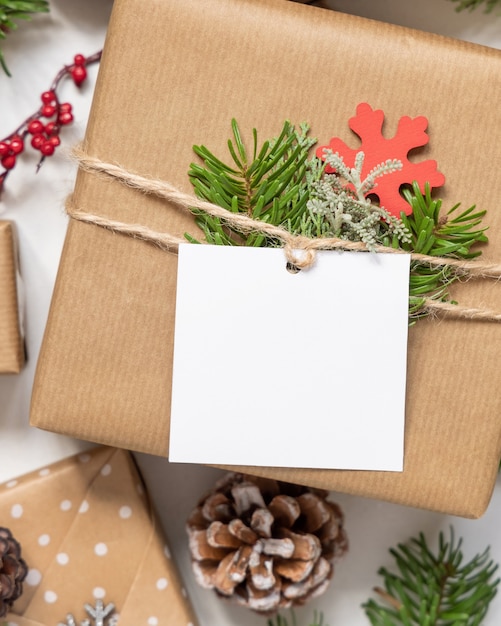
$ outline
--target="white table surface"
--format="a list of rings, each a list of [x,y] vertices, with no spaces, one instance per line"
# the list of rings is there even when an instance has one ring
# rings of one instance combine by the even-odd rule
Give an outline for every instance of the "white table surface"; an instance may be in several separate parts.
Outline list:
[[[75,123],[62,131],[63,145],[35,176],[36,157],[33,153],[24,156],[7,181],[7,188],[0,201],[0,218],[16,221],[20,242],[21,267],[25,286],[25,307],[28,362],[20,376],[0,376],[0,482],[45,465],[88,447],[87,443],[30,428],[28,414],[32,383],[67,222],[63,207],[65,197],[72,189],[76,169],[67,157],[69,147],[83,137],[97,69],[89,70],[89,79],[79,93],[70,80],[65,83],[60,95],[74,104]],[[322,609],[330,626],[361,626],[369,623],[360,605],[369,597],[371,588],[380,581],[376,573],[379,566],[392,564],[387,548],[423,530],[431,540],[453,523],[458,535],[463,535],[465,556],[471,556],[490,543],[493,558],[501,562],[501,483],[499,479],[489,510],[481,520],[466,520],[346,495],[333,495],[344,509],[351,546],[348,555],[337,567],[335,578],[328,592],[312,606],[297,612],[305,624],[314,607]],[[40,93],[47,89],[57,71],[77,53],[88,55],[102,48],[112,0],[50,0],[51,13],[26,24],[8,38],[3,47],[13,78],[9,79],[0,74],[0,138],[5,136],[38,107]],[[170,464],[164,459],[141,454],[136,455],[163,524],[200,622],[201,626],[247,626],[265,624],[264,619],[243,609],[230,606],[196,585],[191,574],[184,527],[186,516],[202,493],[211,486],[220,471],[203,467]],[[481,12],[456,14],[452,2],[440,0],[329,0],[333,8],[363,16],[417,28],[501,48],[501,19]],[[501,594],[492,604],[484,626],[501,624]],[[7,512],[0,510],[0,525],[8,525]]]

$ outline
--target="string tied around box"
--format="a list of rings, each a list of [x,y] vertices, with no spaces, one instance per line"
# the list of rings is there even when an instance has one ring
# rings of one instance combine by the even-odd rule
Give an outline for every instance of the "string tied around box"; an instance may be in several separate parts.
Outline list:
[[[308,269],[314,264],[317,250],[368,251],[366,244],[362,242],[349,241],[335,237],[310,238],[303,235],[296,235],[279,226],[254,219],[244,214],[231,212],[215,204],[183,192],[167,181],[144,176],[128,170],[120,165],[103,161],[86,153],[82,147],[78,146],[72,150],[73,157],[85,172],[115,180],[124,185],[145,194],[151,194],[177,206],[191,215],[194,209],[218,218],[244,233],[254,232],[264,234],[281,243],[288,263],[300,270]],[[188,240],[166,232],[160,232],[143,225],[113,220],[77,207],[71,194],[66,201],[66,211],[71,218],[151,243],[170,253],[177,253],[178,246]],[[480,262],[428,255],[378,245],[374,247],[374,252],[394,254],[410,254],[411,260],[434,267],[448,268],[467,278],[482,278],[499,280],[501,276],[501,264]],[[501,322],[501,313],[484,308],[466,307],[425,297],[422,307],[423,311],[432,315],[443,314],[463,319]]]

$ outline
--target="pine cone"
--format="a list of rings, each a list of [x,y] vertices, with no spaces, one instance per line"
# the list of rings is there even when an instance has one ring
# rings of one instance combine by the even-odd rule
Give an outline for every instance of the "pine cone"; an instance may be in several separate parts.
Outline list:
[[[342,555],[347,549],[348,542],[343,527],[343,514],[337,505],[326,500],[328,492],[310,489],[282,482],[233,473],[223,478],[190,515],[187,525],[193,567],[197,581],[201,586],[215,590],[218,595],[232,598],[242,605],[264,614],[270,614],[287,607],[301,605],[324,592],[333,574],[333,559]]]
[[[28,568],[25,562],[21,557],[21,546],[13,537],[9,529],[0,527],[0,617],[4,617],[14,602],[22,594],[22,582],[28,573]]]

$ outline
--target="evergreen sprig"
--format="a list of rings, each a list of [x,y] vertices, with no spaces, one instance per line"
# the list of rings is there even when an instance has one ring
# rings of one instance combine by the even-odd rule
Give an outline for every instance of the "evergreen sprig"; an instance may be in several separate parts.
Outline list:
[[[487,243],[486,228],[479,228],[486,211],[484,210],[477,211],[474,205],[459,213],[460,205],[456,203],[444,216],[441,212],[442,201],[432,199],[429,185],[425,185],[425,194],[421,193],[418,183],[414,183],[412,189],[403,189],[404,196],[412,208],[412,214],[408,216],[402,215],[402,220],[411,235],[411,241],[402,243],[402,249],[432,256],[457,258],[466,260],[474,258],[482,253],[478,250],[471,251],[474,244]],[[460,277],[449,267],[434,267],[414,261],[411,265],[410,286],[410,318],[422,316],[422,307],[425,299],[450,300],[448,287]]]
[[[500,6],[500,0],[450,0],[453,2],[457,3],[456,11],[461,12],[459,11],[467,10],[472,11],[482,6],[485,13],[490,13],[496,7]]]
[[[291,618],[290,622],[283,616],[279,614],[273,618],[270,618],[267,622],[267,626],[298,626],[295,614],[292,608],[290,612]],[[323,620],[323,614],[315,610],[314,612],[312,621],[309,621],[308,626],[328,626]]]
[[[250,217],[276,225],[287,222],[296,227],[302,215],[308,199],[306,176],[309,149],[316,142],[307,136],[308,127],[303,124],[298,132],[291,123],[286,121],[278,138],[265,141],[258,150],[257,130],[253,129],[253,144],[251,156],[247,153],[236,120],[232,120],[233,139],[228,140],[228,147],[232,160],[231,166],[223,163],[204,146],[194,146],[194,152],[204,161],[204,166],[194,163],[190,165],[189,176],[197,195],[232,212],[244,213]],[[208,243],[220,245],[270,246],[278,244],[263,234],[245,234],[225,224],[218,218],[195,212],[198,224],[203,231]]]
[[[0,0],[0,41],[5,39],[9,33],[17,28],[16,20],[29,20],[33,14],[45,12],[49,12],[49,6],[47,0]],[[6,74],[10,76],[2,51],[0,48],[0,64]]]
[[[403,243],[411,241],[410,232],[400,219],[392,215],[382,207],[372,203],[369,194],[376,185],[378,178],[403,168],[400,160],[388,160],[375,168],[362,180],[362,173],[365,155],[362,151],[357,153],[353,169],[346,166],[342,157],[330,150],[325,150],[325,164],[316,159],[310,162],[311,171],[319,170],[320,175],[312,176],[308,186],[309,199],[306,205],[306,211],[298,227],[286,224],[289,231],[312,238],[317,237],[333,237],[351,241],[362,241],[373,252],[378,244],[398,248]],[[323,173],[326,164],[337,172],[333,174]]]
[[[308,126],[304,124],[297,129],[286,121],[278,138],[266,141],[258,151],[257,132],[253,130],[253,157],[249,159],[236,121],[232,120],[233,139],[228,140],[228,147],[232,162],[228,165],[220,160],[204,146],[194,146],[194,151],[203,160],[204,166],[192,162],[188,173],[197,195],[232,212],[244,213],[252,218],[283,227],[292,233],[313,237],[334,237],[354,241],[362,241],[372,250],[377,244],[398,246],[399,242],[410,241],[410,235],[401,220],[391,215],[384,209],[372,203],[365,195],[375,186],[377,178],[403,167],[400,161],[388,161],[373,169],[365,179],[361,179],[364,153],[359,151],[354,168],[348,168],[338,154],[330,154],[325,164],[318,158],[309,159],[307,154],[316,141],[308,137]],[[195,210],[196,220],[203,232],[208,243],[219,245],[273,246],[278,244],[264,234],[244,234],[220,219]],[[338,175],[325,174],[325,165],[337,166]]]
[[[429,185],[422,194],[417,183],[402,192],[412,208],[412,214],[398,218],[371,202],[370,191],[375,186],[377,178],[400,168],[402,164],[397,160],[389,160],[377,166],[362,180],[364,152],[358,152],[353,169],[347,166],[340,155],[329,153],[325,162],[315,157],[309,159],[309,151],[316,141],[308,137],[308,127],[305,123],[297,129],[286,121],[278,138],[266,141],[259,147],[255,128],[251,156],[246,150],[236,121],[232,120],[233,138],[228,140],[228,148],[231,159],[229,164],[218,158],[206,146],[193,146],[203,163],[192,163],[188,174],[198,197],[227,209],[231,213],[243,213],[253,218],[282,227],[292,233],[313,237],[331,237],[364,242],[369,250],[382,245],[433,256],[472,259],[481,253],[472,249],[475,244],[488,242],[481,223],[486,211],[475,210],[475,205],[461,212],[458,203],[445,215],[441,213],[442,201],[432,199]],[[432,267],[428,264],[412,262],[409,289],[409,322],[428,314],[424,306],[426,300],[450,301],[449,286],[458,279],[458,274],[448,267]],[[278,246],[279,242],[262,233],[244,233],[219,218],[194,210],[196,220],[208,243],[219,245]],[[336,172],[330,175],[324,171],[328,164]],[[194,237],[185,235],[190,242],[198,243]]]
[[[423,534],[389,550],[395,561],[398,572],[391,571],[383,566],[378,572],[383,579],[384,588],[374,589],[384,603],[372,599],[368,600],[363,606],[372,626],[477,626],[481,624],[496,593],[500,578],[493,578],[499,566],[490,558],[489,548],[463,564],[462,540],[455,541],[453,530],[451,528],[449,541],[444,540],[443,532],[439,534],[438,549],[435,553],[429,546]]]

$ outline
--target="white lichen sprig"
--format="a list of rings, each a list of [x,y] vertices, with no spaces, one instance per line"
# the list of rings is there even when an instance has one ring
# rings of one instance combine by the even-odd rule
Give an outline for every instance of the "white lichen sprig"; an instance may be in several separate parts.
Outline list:
[[[312,177],[309,187],[310,194],[307,206],[307,212],[301,224],[301,234],[317,237],[336,237],[347,240],[363,242],[371,252],[379,244],[397,246],[402,243],[409,243],[412,235],[400,219],[392,215],[383,207],[373,204],[368,194],[377,186],[377,178],[401,169],[403,163],[398,160],[388,160],[372,169],[366,177],[362,180],[362,172],[365,154],[361,151],[357,153],[353,169],[348,167],[341,156],[331,150],[325,150],[325,164],[333,169],[334,173],[328,174],[324,171],[320,177]]]

